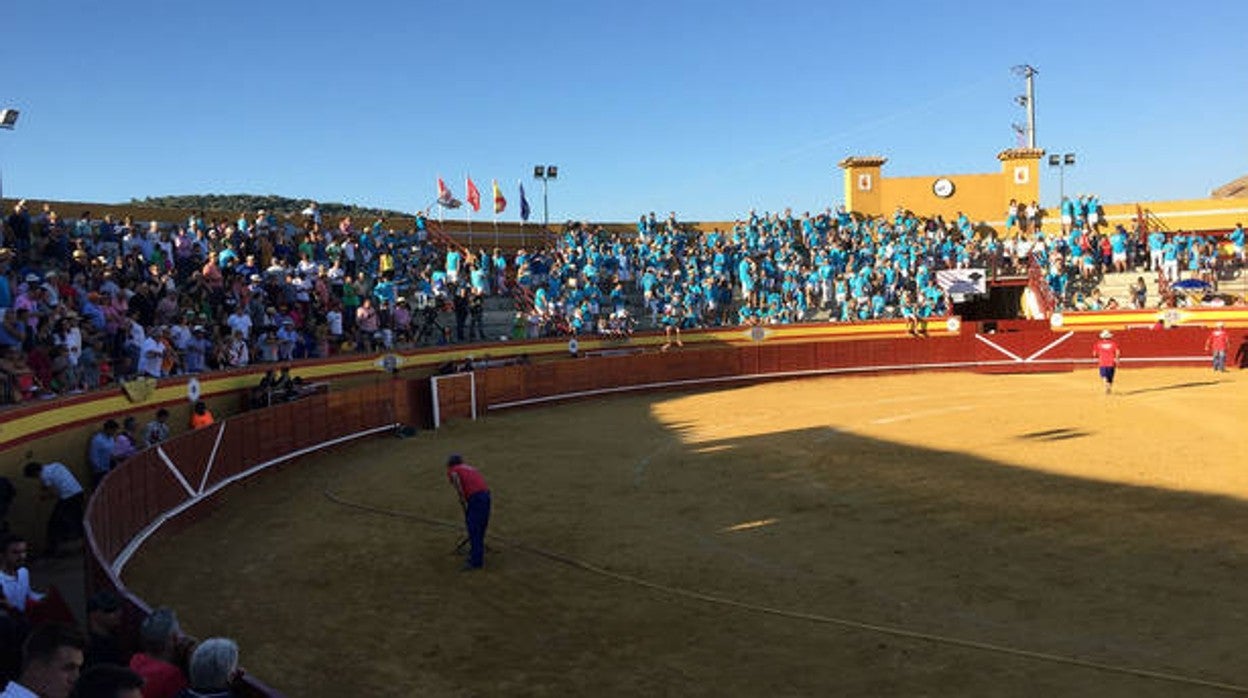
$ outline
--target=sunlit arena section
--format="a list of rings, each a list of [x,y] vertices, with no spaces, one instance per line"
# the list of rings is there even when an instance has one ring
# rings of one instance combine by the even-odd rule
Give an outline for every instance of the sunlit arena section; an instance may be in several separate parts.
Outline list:
[[[291,696],[614,695],[1031,695],[1204,696],[1244,690],[1248,677],[1235,659],[1246,640],[1243,554],[1248,550],[1248,477],[1241,471],[1238,418],[1248,407],[1241,376],[1191,368],[1140,368],[1125,370],[1113,395],[1105,396],[1093,370],[1029,375],[928,374],[824,378],[605,397],[491,414],[405,439],[381,436],[313,455],[232,493],[193,525],[161,530],[140,550],[123,572],[130,589],[151,603],[174,605],[192,632],[229,628],[247,649],[247,666]],[[495,499],[484,571],[464,575],[455,554],[463,523],[443,466],[449,453],[459,453],[488,477]]]

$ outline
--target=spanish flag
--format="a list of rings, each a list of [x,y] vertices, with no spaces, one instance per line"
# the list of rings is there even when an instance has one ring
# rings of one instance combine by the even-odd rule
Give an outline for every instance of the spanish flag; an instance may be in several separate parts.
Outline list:
[[[502,213],[506,208],[507,203],[496,180],[492,180],[492,185],[493,191],[494,211],[495,215]]]

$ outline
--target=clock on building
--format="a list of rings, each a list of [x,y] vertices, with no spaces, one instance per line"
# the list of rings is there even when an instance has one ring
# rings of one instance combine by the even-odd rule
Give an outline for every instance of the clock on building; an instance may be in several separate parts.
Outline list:
[[[952,196],[955,190],[955,185],[950,179],[941,177],[933,182],[932,189],[933,193],[938,197],[945,198]]]

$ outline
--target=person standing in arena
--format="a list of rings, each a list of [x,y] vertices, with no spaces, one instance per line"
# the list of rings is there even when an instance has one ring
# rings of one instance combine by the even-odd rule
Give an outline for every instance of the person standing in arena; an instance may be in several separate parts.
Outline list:
[[[1100,333],[1100,340],[1093,346],[1093,355],[1098,361],[1099,372],[1105,387],[1105,395],[1111,394],[1117,365],[1120,359],[1120,351],[1117,343],[1109,330],[1105,330]]]
[[[1219,321],[1207,339],[1205,347],[1205,351],[1212,351],[1212,356],[1213,370],[1217,372],[1226,372],[1226,356],[1229,343],[1229,335],[1224,327],[1224,323]]]
[[[475,570],[483,567],[484,547],[484,540],[491,512],[491,498],[488,486],[484,478],[477,469],[465,463],[459,454],[449,456],[447,463],[447,471],[448,479],[455,488],[464,512],[466,529],[470,545],[469,557],[462,570]]]

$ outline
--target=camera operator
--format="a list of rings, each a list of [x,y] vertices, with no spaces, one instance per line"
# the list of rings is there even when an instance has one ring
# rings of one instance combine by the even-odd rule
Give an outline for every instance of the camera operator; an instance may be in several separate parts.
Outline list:
[[[453,298],[453,307],[456,324],[456,332],[455,336],[457,342],[464,342],[466,339],[466,325],[469,313],[469,304],[468,290],[466,285],[461,284],[454,287]]]
[[[443,329],[438,320],[439,309],[437,301],[432,297],[422,293],[416,295],[416,302],[420,317],[420,326],[415,340],[419,344],[425,343],[426,339],[435,341],[442,336]]]

